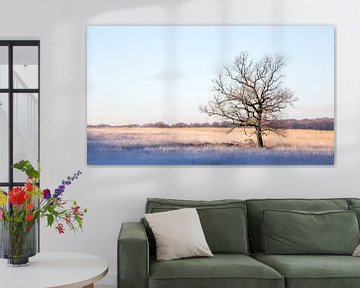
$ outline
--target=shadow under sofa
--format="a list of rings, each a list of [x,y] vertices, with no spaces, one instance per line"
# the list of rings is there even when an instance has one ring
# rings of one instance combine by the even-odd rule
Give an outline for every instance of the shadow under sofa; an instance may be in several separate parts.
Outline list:
[[[261,211],[265,209],[292,210],[315,212],[328,211],[348,211],[360,205],[360,199],[274,199],[199,201],[151,198],[146,201],[146,213],[162,212],[189,207],[197,209],[205,237],[215,257],[182,259],[170,261],[156,261],[155,257],[156,249],[154,236],[144,220],[134,223],[123,223],[118,240],[118,288],[210,288],[214,287],[235,288],[319,288],[323,287],[330,288],[337,287],[351,288],[360,287],[360,258],[347,255],[266,255],[262,248],[261,229]]]

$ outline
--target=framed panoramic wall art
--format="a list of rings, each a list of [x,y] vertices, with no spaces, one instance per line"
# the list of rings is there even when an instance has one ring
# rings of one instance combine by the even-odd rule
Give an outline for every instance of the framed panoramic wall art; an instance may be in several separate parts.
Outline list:
[[[89,26],[87,32],[87,164],[92,165],[334,165],[334,27],[330,26]]]

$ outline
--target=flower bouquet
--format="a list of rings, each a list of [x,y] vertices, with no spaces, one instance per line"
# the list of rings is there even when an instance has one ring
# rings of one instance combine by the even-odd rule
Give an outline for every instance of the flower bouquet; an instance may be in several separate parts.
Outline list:
[[[8,259],[8,264],[16,266],[28,264],[29,257],[36,255],[36,224],[39,218],[46,218],[47,226],[54,227],[60,235],[65,232],[66,226],[71,231],[82,229],[83,219],[86,209],[82,209],[75,201],[68,201],[63,199],[63,193],[67,187],[80,176],[81,172],[79,171],[68,177],[52,192],[48,189],[41,190],[38,185],[40,178],[40,168],[35,169],[28,160],[23,160],[13,165],[13,167],[27,174],[27,180],[23,187],[12,187],[7,195],[0,187],[0,222],[1,226],[0,251],[0,257]]]

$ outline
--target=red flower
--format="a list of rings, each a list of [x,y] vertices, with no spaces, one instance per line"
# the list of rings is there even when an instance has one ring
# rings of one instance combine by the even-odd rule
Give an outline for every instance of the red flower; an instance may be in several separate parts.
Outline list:
[[[26,219],[27,221],[31,221],[33,219],[33,215],[32,214],[28,214],[27,216],[26,214]]]
[[[59,223],[55,228],[57,229],[59,234],[60,234],[64,233],[65,229],[64,230],[63,224]]]
[[[9,195],[9,200],[12,205],[19,205],[24,204],[26,200],[25,195],[25,189],[22,187],[13,187],[10,192]]]
[[[80,206],[74,206],[76,207],[72,207],[73,213],[75,215],[79,214],[79,212]]]
[[[27,203],[26,209],[29,210],[33,209],[34,207],[35,206],[31,203],[29,203],[28,205]]]
[[[28,183],[25,183],[26,190],[29,192],[33,191],[33,187],[31,183],[30,182],[26,182]]]
[[[31,197],[31,195],[27,193],[26,193],[24,197],[26,199],[24,200],[29,200]]]
[[[67,214],[65,218],[65,221],[68,226],[71,222],[71,215],[69,214]]]

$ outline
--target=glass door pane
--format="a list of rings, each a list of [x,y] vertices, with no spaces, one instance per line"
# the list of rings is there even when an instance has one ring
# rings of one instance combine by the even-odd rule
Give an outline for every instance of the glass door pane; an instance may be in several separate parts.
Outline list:
[[[8,166],[9,160],[8,156],[9,154],[9,133],[8,100],[8,94],[4,93],[0,93],[0,164],[1,162],[0,169],[0,182],[7,182],[9,181],[8,176]]]
[[[32,93],[19,93],[13,95],[14,112],[13,119],[13,149],[14,163],[24,159],[29,160],[36,168],[38,157],[38,118],[38,94]],[[20,172],[16,169],[14,169],[14,181],[19,182],[26,181],[26,175]]]
[[[13,74],[14,80],[13,89],[38,89],[38,61],[39,63],[38,54],[38,46],[14,46],[13,49]]]
[[[8,47],[6,46],[0,46],[0,89],[4,89],[8,88]]]

